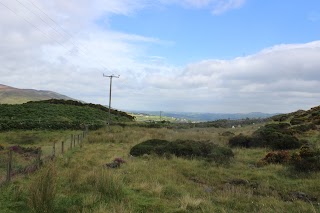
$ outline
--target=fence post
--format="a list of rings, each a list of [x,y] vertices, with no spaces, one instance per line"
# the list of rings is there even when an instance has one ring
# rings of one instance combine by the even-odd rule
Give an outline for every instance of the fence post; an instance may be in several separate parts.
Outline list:
[[[39,169],[41,165],[41,151],[42,153],[41,148],[38,148],[37,161],[37,169]]]
[[[72,149],[73,139],[73,134],[71,134],[71,140],[70,145],[70,149]]]
[[[11,177],[12,165],[12,150],[10,149],[8,154],[8,158],[7,171],[7,176],[6,181],[9,182],[11,181]]]
[[[56,148],[55,144],[57,143],[55,142],[53,142],[53,151],[52,156],[55,157]]]
[[[64,151],[64,141],[62,141],[61,144],[61,152],[63,155]]]
[[[85,128],[85,133],[87,136],[88,132],[88,125],[86,125]]]
[[[76,141],[76,135],[74,135],[73,145],[75,149]]]
[[[78,144],[79,146],[80,139],[80,135],[78,135],[77,145]]]

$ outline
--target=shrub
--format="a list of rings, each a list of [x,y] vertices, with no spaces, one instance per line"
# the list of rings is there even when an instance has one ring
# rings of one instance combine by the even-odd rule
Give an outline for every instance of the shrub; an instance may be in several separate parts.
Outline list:
[[[130,154],[136,156],[141,156],[145,154],[149,154],[154,153],[160,155],[172,154],[178,157],[192,158],[195,157],[204,158],[210,162],[223,163],[227,163],[234,155],[231,149],[219,146],[215,144],[208,141],[179,140],[172,142],[156,139],[152,139],[154,140],[149,140],[135,146],[131,149]]]
[[[294,169],[298,171],[305,172],[320,171],[320,150],[313,147],[309,144],[306,144],[302,146],[299,151],[292,154],[290,163],[294,168]]]
[[[281,115],[276,115],[270,118],[274,121],[281,122],[282,122],[286,120],[290,117],[288,114],[279,114]]]
[[[274,150],[279,150],[296,149],[302,146],[302,142],[294,136],[283,134],[275,132],[271,135],[270,136],[269,146]]]
[[[220,164],[229,163],[230,159],[234,157],[234,154],[231,149],[230,149],[224,147],[220,147],[218,146],[211,150],[211,151],[207,156],[206,160],[210,162],[214,162],[218,164]]]
[[[294,118],[289,122],[293,125],[296,125],[301,124],[305,122],[305,120],[301,118]]]
[[[144,154],[150,154],[154,152],[154,153],[159,154],[165,154],[163,153],[162,153],[163,147],[167,146],[170,142],[165,140],[155,139],[151,139],[136,145],[135,146],[131,148],[130,153],[131,155],[136,156],[140,156]]]
[[[228,137],[228,136],[232,136],[236,135],[232,132],[228,131],[224,132],[220,135]]]
[[[269,164],[282,164],[287,163],[289,162],[291,157],[289,152],[287,151],[278,151],[274,152],[270,152],[261,160]]]
[[[265,126],[253,133],[252,138],[252,146],[259,147],[269,147],[273,149],[274,150],[278,150],[295,149],[301,147],[302,143],[302,142],[298,140],[299,139],[294,136],[293,135],[293,130],[288,128],[291,125],[287,123],[281,123],[277,124],[269,124]]]
[[[251,141],[252,143],[251,137],[241,134],[238,135],[233,137],[229,140],[229,145],[232,147],[244,147],[248,148],[252,146],[252,145]]]
[[[316,130],[317,128],[318,127],[314,124],[313,123],[309,124],[304,124],[296,126],[291,129],[293,129],[299,132],[306,132],[310,130]]]

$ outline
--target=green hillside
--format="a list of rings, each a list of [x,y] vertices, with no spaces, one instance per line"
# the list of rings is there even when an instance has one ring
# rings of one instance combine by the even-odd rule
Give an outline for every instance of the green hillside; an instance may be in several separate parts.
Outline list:
[[[86,125],[94,126],[95,128],[100,127],[105,124],[108,118],[108,109],[100,105],[90,104],[85,104],[76,101],[56,100],[47,100],[49,101],[30,102],[18,105],[12,105],[4,104],[0,105],[0,130],[23,129],[82,129]],[[112,110],[111,115],[111,121],[116,122],[125,122],[133,120],[134,118],[126,113],[115,110]]]
[[[292,125],[296,125],[311,124],[320,125],[320,106],[316,106],[318,107],[314,107],[309,110],[305,111],[306,110],[299,110],[295,112],[286,114],[283,114],[275,116],[272,117],[272,120],[280,122],[287,122],[291,124]]]

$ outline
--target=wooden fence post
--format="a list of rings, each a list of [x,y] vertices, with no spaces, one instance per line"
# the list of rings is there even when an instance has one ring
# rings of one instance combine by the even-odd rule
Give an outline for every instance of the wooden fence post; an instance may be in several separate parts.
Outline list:
[[[78,135],[77,145],[78,144],[79,146],[80,140],[80,135]]]
[[[42,153],[41,148],[38,148],[37,161],[37,169],[39,169],[41,165],[41,151]]]
[[[73,134],[71,134],[71,140],[70,145],[70,149],[72,149],[73,139]]]
[[[12,150],[10,149],[8,153],[8,157],[7,172],[7,176],[6,181],[9,182],[11,181],[11,177],[12,165]]]
[[[56,142],[53,142],[53,149],[52,156],[55,157],[56,149],[56,145],[55,147]]]
[[[76,145],[76,135],[74,135],[74,139],[73,143],[74,149]]]
[[[63,155],[64,151],[64,141],[62,141],[61,144],[61,152]]]

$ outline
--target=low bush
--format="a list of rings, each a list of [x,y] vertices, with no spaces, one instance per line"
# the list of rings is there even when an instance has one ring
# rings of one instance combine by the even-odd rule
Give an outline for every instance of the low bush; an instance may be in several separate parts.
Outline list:
[[[279,114],[281,115],[276,115],[270,118],[274,121],[279,122],[281,122],[286,121],[290,116],[287,114]]]
[[[299,139],[294,136],[284,134],[275,132],[271,135],[270,136],[269,147],[273,149],[274,150],[281,150],[296,149],[300,147],[301,147],[302,143]]]
[[[262,160],[268,164],[282,164],[289,163],[289,162],[291,158],[290,153],[287,151],[277,151],[273,152],[269,152]]]
[[[232,147],[244,147],[248,148],[252,146],[252,138],[250,136],[242,135],[244,134],[239,134],[239,135],[232,137],[229,141],[229,145]]]
[[[316,130],[317,128],[316,124],[312,123],[310,124],[304,124],[293,127],[292,129],[297,131],[298,132],[306,132],[310,130]]]
[[[301,147],[299,151],[292,154],[290,162],[294,169],[298,171],[305,172],[311,172],[320,171],[320,150],[313,147],[309,144],[306,144]]]
[[[178,157],[192,158],[195,157],[203,158],[210,162],[223,163],[227,163],[234,155],[231,149],[219,146],[215,144],[208,141],[179,140],[172,142],[156,139],[152,139],[154,140],[149,140],[139,144],[135,146],[130,150],[130,154],[134,156],[141,156],[145,154],[149,154],[154,153],[158,155],[163,155],[172,154]]]
[[[131,148],[130,153],[131,155],[136,156],[142,156],[140,155],[155,153],[160,155],[164,154],[163,149],[164,151],[164,147],[168,145],[170,142],[165,140],[155,139],[151,139],[136,145],[135,146]]]
[[[252,138],[252,146],[257,147],[268,147],[273,149],[274,150],[280,150],[295,149],[301,147],[302,143],[300,140],[293,135],[294,130],[290,129],[290,124],[286,123],[281,123],[277,124],[269,124],[265,126],[253,133]]]
[[[227,137],[236,135],[232,132],[228,131],[221,133],[221,136],[226,136]]]
[[[301,118],[294,118],[289,122],[293,125],[297,125],[300,124],[305,123],[305,120]]]

